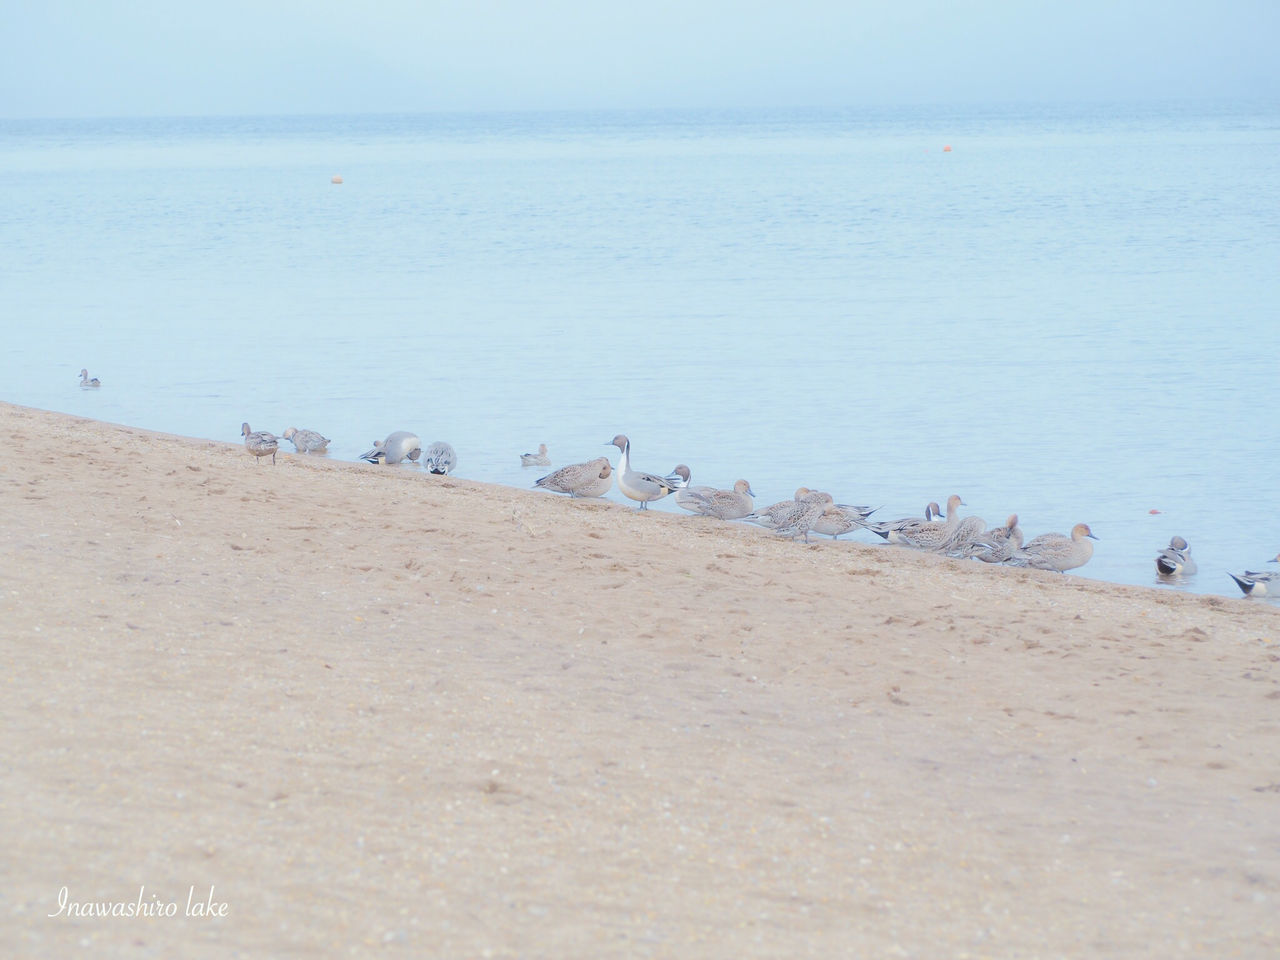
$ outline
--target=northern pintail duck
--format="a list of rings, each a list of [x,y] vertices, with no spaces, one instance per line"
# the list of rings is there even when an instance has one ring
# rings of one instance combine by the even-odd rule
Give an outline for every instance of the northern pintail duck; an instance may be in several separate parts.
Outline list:
[[[731,490],[722,490],[707,486],[687,487],[678,491],[674,497],[677,505],[696,514],[727,520],[741,519],[752,512],[754,494],[747,479],[738,479]]]
[[[527,453],[520,455],[522,466],[547,466],[551,463],[548,453],[548,449],[545,443],[539,444],[537,453]]]
[[[245,422],[241,424],[244,445],[249,452],[255,456],[255,460],[270,455],[274,465],[278,444],[278,438],[269,432],[263,431],[252,432],[249,423]]]
[[[1246,571],[1241,575],[1229,574],[1246,596],[1259,597],[1268,595],[1274,590],[1280,590],[1280,572],[1274,571],[1257,572],[1253,571]],[[1280,562],[1280,554],[1267,562],[1274,563]]]
[[[1190,557],[1190,549],[1185,539],[1179,536],[1174,536],[1167,547],[1156,557],[1155,563],[1158,575],[1168,578],[1193,575],[1197,570],[1196,562]]]
[[[567,494],[573,497],[603,497],[611,488],[613,481],[613,470],[608,457],[600,457],[591,461],[568,465],[557,470],[539,479],[534,483],[534,487]]]
[[[934,522],[943,516],[941,508],[936,502],[930,502],[925,509],[923,518],[918,516],[904,518],[893,521],[885,521],[868,524],[867,528],[890,543],[901,543],[901,535],[925,524]]]
[[[936,550],[952,557],[969,558],[982,540],[988,527],[983,519],[975,515],[970,515],[960,519],[949,541]]]
[[[617,472],[618,489],[628,498],[639,502],[639,510],[646,510],[648,503],[661,499],[673,493],[684,485],[681,478],[676,475],[665,477],[632,469],[629,460],[630,441],[625,435],[619,434],[614,437],[610,444],[618,447],[622,453]]]
[[[839,508],[834,504],[831,495],[820,491],[813,491],[803,496],[797,503],[799,508],[784,522],[774,528],[775,533],[794,539],[803,535],[804,543],[810,543],[808,535],[820,518],[830,513],[834,516],[840,516]]]
[[[945,550],[953,539],[961,519],[958,513],[959,506],[963,505],[963,501],[959,495],[953,495],[948,498],[945,519],[927,522],[915,527],[910,527],[897,531],[897,542],[916,549],[928,551],[938,551]]]
[[[788,523],[801,509],[801,501],[813,491],[806,487],[799,487],[793,499],[778,502],[761,509],[757,509],[739,519],[773,530]]]
[[[835,510],[827,510],[816,520],[811,528],[813,532],[830,536],[835,539],[854,530],[868,527],[867,518],[879,508],[841,504],[832,504]]]
[[[430,473],[438,475],[448,475],[457,465],[457,455],[452,446],[446,442],[435,441],[424,452],[422,460],[424,468]]]
[[[1012,556],[1009,562],[1013,565],[1060,572],[1084,566],[1093,555],[1093,544],[1088,541],[1098,539],[1091,531],[1087,524],[1079,523],[1072,528],[1070,536],[1054,533],[1041,535],[1034,538]]]
[[[667,475],[665,479],[676,486],[677,490],[682,490],[689,487],[691,476],[690,468],[687,465],[679,464],[673,469],[672,473]]]
[[[330,440],[317,432],[307,429],[300,429],[290,426],[282,434],[283,439],[291,441],[294,445],[297,452],[304,453],[320,453],[325,452]]]
[[[406,459],[416,462],[421,454],[421,441],[416,435],[406,431],[394,431],[383,441],[374,441],[372,448],[359,458],[374,463],[397,464]]]
[[[82,369],[80,373],[80,385],[81,389],[95,389],[101,386],[99,378],[89,378],[87,369]]]
[[[1018,517],[1016,513],[1010,515],[1003,526],[992,528],[982,533],[980,540],[973,545],[968,555],[987,563],[1002,563],[1008,560],[1023,546],[1024,536],[1018,524]]]

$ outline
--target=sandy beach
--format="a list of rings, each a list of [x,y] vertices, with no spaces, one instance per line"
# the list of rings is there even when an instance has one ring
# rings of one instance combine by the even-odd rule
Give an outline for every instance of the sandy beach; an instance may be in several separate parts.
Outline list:
[[[986,567],[860,542],[791,543],[742,526],[391,468],[293,455],[258,463],[239,445],[177,437],[0,404],[4,686],[0,856],[0,952],[9,957],[437,956],[442,957],[1273,957],[1280,953],[1280,611],[1264,602],[1110,585],[1052,573]],[[68,917],[66,904],[176,904],[176,915]]]

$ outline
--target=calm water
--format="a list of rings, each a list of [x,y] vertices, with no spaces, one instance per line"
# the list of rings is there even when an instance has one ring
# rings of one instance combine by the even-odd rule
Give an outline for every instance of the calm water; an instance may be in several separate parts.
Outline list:
[[[1280,343],[1280,105],[1233,104],[1215,108],[1031,108],[800,113],[654,113],[0,122],[0,292],[6,336],[1,397],[18,403],[235,443],[241,421],[277,432],[296,424],[333,436],[332,456],[349,460],[394,428],[454,443],[463,477],[526,486],[545,471],[520,469],[517,455],[547,441],[556,465],[597,456],[615,432],[629,433],[637,466],[660,471],[687,462],[696,482],[726,485],[745,476],[766,504],[808,484],[901,517],[956,492],[993,525],[1015,510],[1029,536],[1087,521],[1102,541],[1083,576],[1128,583],[1154,583],[1153,557],[1174,533],[1189,539],[1202,571],[1185,589],[1236,596],[1225,570],[1258,569],[1280,550],[1274,408]],[[106,383],[99,393],[77,389],[82,365]]]

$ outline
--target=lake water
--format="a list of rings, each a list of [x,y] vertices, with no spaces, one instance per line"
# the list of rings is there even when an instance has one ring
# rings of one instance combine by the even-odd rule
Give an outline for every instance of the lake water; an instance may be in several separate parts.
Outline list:
[[[546,470],[520,468],[517,455],[546,441],[556,466],[601,455],[615,432],[631,436],[636,466],[662,472],[687,462],[697,484],[750,480],[762,504],[789,497],[801,483],[899,518],[956,492],[993,525],[1015,510],[1028,536],[1087,521],[1101,541],[1081,576],[1126,583],[1155,583],[1153,557],[1177,533],[1190,541],[1201,572],[1181,589],[1238,596],[1225,570],[1261,569],[1280,549],[1275,412],[1280,332],[1280,104],[1197,107],[1004,107],[866,112],[543,114],[0,122],[0,299],[4,314],[3,400],[169,432],[238,442],[241,421],[279,433],[292,424],[332,436],[332,457],[349,460],[395,428],[455,445],[460,476],[526,487]],[[81,366],[105,382],[96,393],[77,388]]]

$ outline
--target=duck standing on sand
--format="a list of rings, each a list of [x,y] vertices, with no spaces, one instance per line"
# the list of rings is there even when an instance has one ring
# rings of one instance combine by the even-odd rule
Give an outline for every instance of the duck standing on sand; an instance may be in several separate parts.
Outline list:
[[[831,536],[833,539],[857,529],[868,527],[867,518],[879,508],[841,504],[831,504],[832,509],[826,510],[813,524],[811,528],[813,532]]]
[[[568,495],[572,498],[594,498],[603,497],[613,485],[613,470],[607,457],[600,457],[591,461],[568,465],[557,470],[539,479],[534,483],[534,487]]]
[[[699,515],[713,517],[723,520],[741,519],[752,512],[754,494],[748,481],[739,478],[732,490],[722,490],[707,486],[684,487],[674,495],[677,506]]]
[[[406,459],[416,462],[422,453],[420,440],[416,435],[406,431],[394,431],[383,441],[374,441],[372,449],[361,455],[360,459],[374,463],[397,464]]]
[[[905,537],[918,528],[936,522],[943,516],[941,508],[937,502],[930,502],[925,509],[923,519],[919,517],[908,517],[893,521],[884,521],[866,525],[869,530],[888,542],[901,544],[905,542]]]
[[[269,432],[262,431],[252,432],[249,423],[243,422],[242,427],[243,442],[246,448],[255,458],[255,462],[260,458],[270,455],[274,466],[276,453],[278,448],[278,438]]]
[[[979,542],[975,543],[969,552],[970,556],[987,563],[1002,563],[1010,559],[1023,545],[1024,536],[1018,524],[1018,514],[1010,514],[1003,526],[993,528],[984,532]]]
[[[793,499],[778,502],[761,509],[757,509],[739,518],[747,522],[773,530],[783,527],[790,523],[803,508],[802,501],[813,492],[808,487],[799,487],[796,492]]]
[[[87,369],[82,369],[80,373],[80,385],[81,389],[95,389],[100,387],[102,382],[97,378],[89,378]]]
[[[521,455],[521,460],[522,466],[549,466],[551,462],[548,453],[548,449],[546,443],[540,443],[537,453],[526,453]]]
[[[684,486],[683,479],[676,475],[665,477],[631,469],[629,457],[630,441],[625,435],[619,434],[607,443],[617,447],[623,452],[617,469],[619,490],[628,498],[639,502],[638,510],[646,510],[649,503],[664,498]]]
[[[953,495],[948,498],[945,519],[928,522],[896,531],[896,540],[886,535],[886,539],[923,551],[945,551],[953,540],[961,519],[958,513],[958,507],[964,505],[960,495]]]
[[[1272,571],[1260,572],[1246,571],[1241,575],[1229,574],[1246,596],[1252,597],[1268,596],[1273,590],[1280,590],[1280,572]],[[1280,563],[1280,554],[1267,562],[1272,563]]]
[[[446,442],[436,441],[427,448],[423,456],[423,466],[429,473],[439,475],[448,475],[457,465],[457,456],[452,446]]]
[[[1087,524],[1079,523],[1073,527],[1070,537],[1056,533],[1044,534],[1032,539],[1021,551],[1016,552],[1008,562],[1012,565],[1062,572],[1082,566],[1092,558],[1093,546],[1088,540],[1098,540]]]
[[[317,432],[307,429],[300,429],[290,426],[282,434],[283,439],[290,441],[294,444],[296,451],[300,453],[325,453],[330,440]]]
[[[830,494],[819,491],[812,491],[797,499],[797,508],[786,521],[773,528],[775,533],[793,538],[803,536],[804,542],[809,543],[808,533],[829,509],[834,515],[839,513]]]

